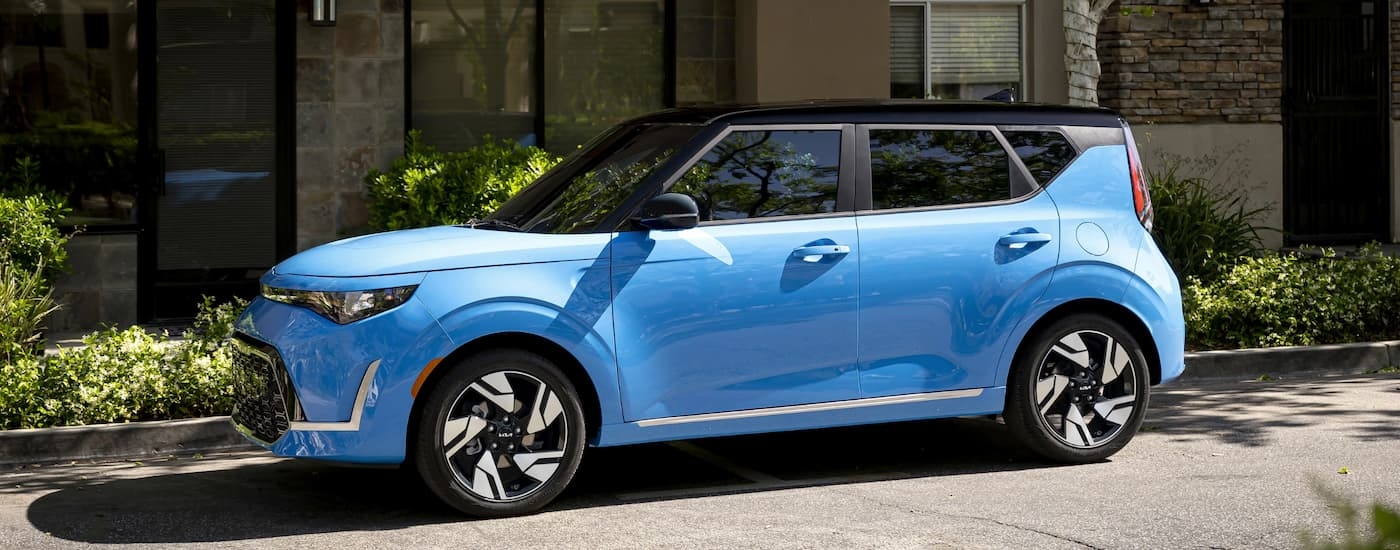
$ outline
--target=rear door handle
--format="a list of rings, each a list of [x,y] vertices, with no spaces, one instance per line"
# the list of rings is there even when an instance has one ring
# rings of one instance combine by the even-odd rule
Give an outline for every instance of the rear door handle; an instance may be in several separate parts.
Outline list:
[[[818,262],[825,256],[849,254],[851,250],[848,245],[815,245],[813,246],[805,246],[797,248],[792,251],[792,256],[799,257],[805,262],[813,263]]]
[[[1021,248],[1032,243],[1042,243],[1052,241],[1052,236],[1047,233],[1030,232],[1032,233],[1017,233],[1005,235],[999,238],[998,245],[1013,248]]]

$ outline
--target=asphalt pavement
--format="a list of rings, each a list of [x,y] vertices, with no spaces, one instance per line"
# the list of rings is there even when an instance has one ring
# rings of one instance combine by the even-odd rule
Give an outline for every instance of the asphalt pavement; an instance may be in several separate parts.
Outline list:
[[[138,547],[385,548],[1293,548],[1304,528],[1324,536],[1337,534],[1336,522],[1314,486],[1321,485],[1359,502],[1383,501],[1400,506],[1400,374],[1243,381],[1198,381],[1157,388],[1144,430],[1127,448],[1106,462],[1063,467],[1037,461],[1020,449],[999,423],[983,419],[932,421],[590,450],[572,487],[543,513],[521,518],[472,521],[453,514],[398,470],[361,469],[274,458],[255,452],[128,462],[31,467],[0,472],[0,548],[62,548],[118,544]]]

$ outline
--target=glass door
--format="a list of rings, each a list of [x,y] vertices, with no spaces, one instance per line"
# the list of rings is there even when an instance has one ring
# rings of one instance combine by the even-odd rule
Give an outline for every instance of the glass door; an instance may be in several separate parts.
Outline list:
[[[154,48],[153,76],[154,100],[147,122],[156,184],[146,218],[149,283],[143,295],[152,316],[158,319],[189,317],[204,294],[222,299],[256,294],[258,278],[277,261],[278,207],[276,116],[277,44],[276,5],[274,0],[161,0],[154,3],[154,38],[147,42]]]

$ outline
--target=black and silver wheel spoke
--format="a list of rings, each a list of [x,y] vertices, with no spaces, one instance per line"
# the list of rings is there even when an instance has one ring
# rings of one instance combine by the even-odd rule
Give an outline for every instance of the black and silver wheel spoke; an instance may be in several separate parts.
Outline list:
[[[565,408],[557,393],[541,380],[529,374],[515,371],[500,371],[487,374],[468,385],[452,405],[450,415],[443,427],[443,452],[458,481],[466,490],[487,501],[507,502],[524,498],[538,490],[552,478],[564,459],[567,436]]]
[[[1138,405],[1139,395],[1130,352],[1112,336],[1099,331],[1081,330],[1065,335],[1052,345],[1041,361],[1034,388],[1040,420],[1048,430],[1064,443],[1074,447],[1086,449],[1100,446],[1115,438],[1132,417]]]

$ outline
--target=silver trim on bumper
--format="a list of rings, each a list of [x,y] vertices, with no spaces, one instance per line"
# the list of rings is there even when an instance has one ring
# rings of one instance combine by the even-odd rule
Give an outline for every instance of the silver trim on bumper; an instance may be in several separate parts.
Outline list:
[[[289,431],[359,431],[362,417],[369,390],[381,361],[377,359],[369,365],[359,387],[353,406],[350,420],[346,422],[321,422],[293,421],[289,423]]]

